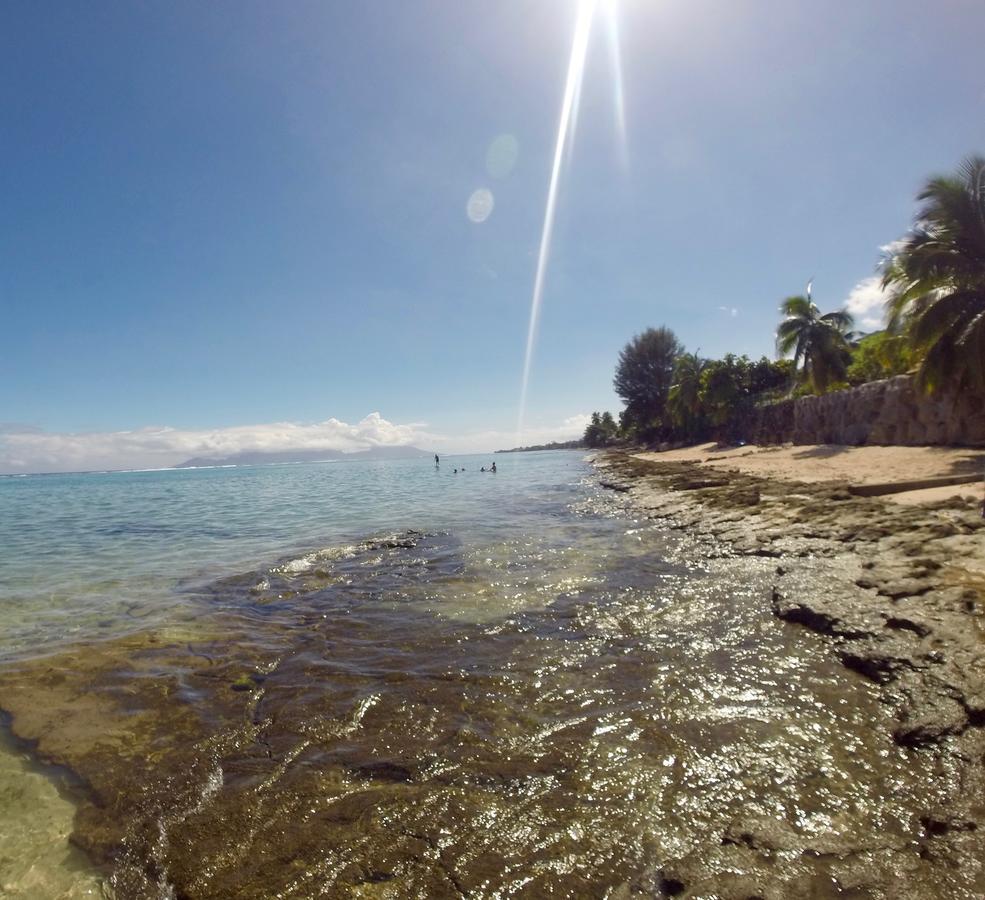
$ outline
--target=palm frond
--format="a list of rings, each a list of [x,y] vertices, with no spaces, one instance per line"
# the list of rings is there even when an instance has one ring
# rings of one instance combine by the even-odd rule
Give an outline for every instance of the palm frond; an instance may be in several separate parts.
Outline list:
[[[854,317],[846,310],[841,310],[821,315],[820,321],[830,325],[843,334],[847,334],[854,325]]]

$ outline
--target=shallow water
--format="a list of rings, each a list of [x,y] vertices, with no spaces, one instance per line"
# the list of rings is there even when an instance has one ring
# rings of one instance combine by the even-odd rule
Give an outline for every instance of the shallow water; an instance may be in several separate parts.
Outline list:
[[[103,897],[103,881],[82,853],[67,842],[75,806],[58,784],[63,775],[36,764],[23,747],[15,743],[4,729],[0,729],[0,815],[4,824],[0,829],[0,897],[57,900],[78,900]]]
[[[936,784],[922,759],[891,744],[889,715],[872,686],[837,666],[817,640],[769,615],[773,564],[763,559],[724,557],[657,523],[636,521],[616,497],[597,488],[577,453],[500,457],[498,475],[480,475],[476,459],[457,477],[419,462],[286,467],[40,480],[37,521],[59,537],[57,554],[24,536],[31,494],[17,494],[14,531],[21,557],[5,559],[7,663],[0,675],[0,698],[46,755],[67,763],[87,782],[75,838],[102,862],[119,896],[576,896],[661,895],[663,865],[690,860],[694,870],[795,882],[825,897],[845,875],[847,846],[866,848],[864,865],[888,882],[905,874],[916,896],[973,896],[958,874],[943,882],[897,858],[921,833],[919,816]],[[40,835],[10,822],[22,850],[65,836],[65,810]],[[768,864],[749,847],[765,821],[786,829]],[[94,878],[53,855],[48,876],[85,888]],[[26,876],[8,866],[0,875],[15,890]]]
[[[114,635],[180,614],[187,598],[175,586],[189,589],[289,554],[358,539],[383,530],[444,528],[454,531],[463,541],[480,541],[528,527],[536,530],[541,516],[563,513],[565,494],[585,470],[578,453],[497,456],[499,475],[479,471],[492,457],[447,457],[438,469],[427,459],[379,462],[361,461],[295,465],[34,476],[0,478],[0,659],[33,654],[60,642]],[[451,470],[463,464],[467,471],[454,476]]]

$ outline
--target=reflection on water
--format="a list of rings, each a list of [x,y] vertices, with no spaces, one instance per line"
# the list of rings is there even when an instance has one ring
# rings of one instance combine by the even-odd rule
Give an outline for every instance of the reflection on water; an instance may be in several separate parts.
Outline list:
[[[772,567],[765,559],[706,558],[687,538],[629,518],[612,498],[585,484],[515,498],[514,526],[499,512],[495,528],[389,532],[284,556],[278,561],[182,586],[183,623],[65,653],[52,661],[15,663],[0,675],[0,694],[44,752],[67,762],[91,785],[77,822],[77,839],[98,859],[109,862],[119,896],[355,897],[660,896],[668,886],[660,870],[675,863],[828,896],[858,847],[884,884],[905,876],[915,897],[973,897],[959,875],[930,874],[916,856],[896,858],[920,833],[919,813],[934,790],[932,772],[889,741],[890,722],[872,687],[836,666],[814,640],[768,614]]]

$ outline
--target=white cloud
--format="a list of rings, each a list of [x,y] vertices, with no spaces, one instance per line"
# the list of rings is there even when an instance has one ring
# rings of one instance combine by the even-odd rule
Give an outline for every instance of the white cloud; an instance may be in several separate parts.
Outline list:
[[[858,282],[850,293],[845,305],[847,309],[855,318],[857,323],[865,330],[876,330],[884,327],[884,306],[887,296],[881,286],[881,276],[875,275]]]
[[[394,425],[374,412],[353,426],[333,418],[321,423],[307,424],[286,422],[205,430],[180,430],[168,427],[147,427],[131,431],[72,433],[55,433],[26,428],[8,429],[0,434],[0,472],[77,471],[81,470],[172,466],[194,456],[222,457],[245,451],[318,450],[354,451],[379,446],[397,446],[411,444],[422,435],[423,425]]]
[[[525,428],[523,432],[490,430],[453,436],[430,433],[422,423],[395,424],[375,412],[353,425],[334,418],[318,423],[283,422],[205,430],[181,430],[168,427],[147,427],[130,431],[70,433],[49,432],[27,425],[12,424],[0,425],[0,473],[72,471],[170,467],[195,456],[224,457],[241,452],[307,450],[333,450],[351,452],[377,447],[414,446],[446,452],[481,452],[518,445],[571,439],[582,434],[591,417],[581,414],[566,418],[560,425]]]
[[[888,295],[881,287],[881,275],[873,275],[857,283],[848,296],[845,306],[855,319],[857,324],[864,330],[877,330],[885,327],[885,305]],[[880,246],[879,250],[884,260],[894,257],[905,245],[905,239],[899,239]]]
[[[889,257],[894,256],[906,245],[906,239],[897,239],[879,247],[880,252],[885,256]]]
[[[578,414],[565,419],[560,427],[563,429],[572,429],[577,431],[582,434],[591,421],[591,414]]]
[[[728,314],[733,318],[738,316],[739,311],[736,307],[719,306],[717,310],[724,312]]]

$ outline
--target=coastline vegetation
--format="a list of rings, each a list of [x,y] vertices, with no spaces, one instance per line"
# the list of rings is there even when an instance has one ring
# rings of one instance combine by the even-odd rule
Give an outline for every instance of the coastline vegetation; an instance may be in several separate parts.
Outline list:
[[[806,296],[790,296],[779,306],[782,318],[776,332],[777,360],[732,355],[710,360],[685,349],[668,327],[649,328],[632,338],[620,352],[613,385],[624,406],[617,423],[610,412],[594,412],[582,438],[586,446],[595,448],[634,441],[692,443],[705,439],[734,440],[753,407],[791,397],[823,394],[903,374],[913,374],[919,387],[929,393],[947,390],[973,391],[985,396],[985,157],[971,156],[952,175],[931,177],[916,197],[921,204],[907,237],[892,245],[879,265],[886,299],[886,328],[866,335],[855,331],[853,318],[846,308],[823,313],[812,300],[809,284]]]
[[[549,442],[545,444],[536,445],[520,446],[512,448],[495,450],[494,453],[505,453],[526,452],[552,450],[566,450],[583,449],[586,445],[584,439],[579,438],[573,440],[560,442],[556,441]]]

